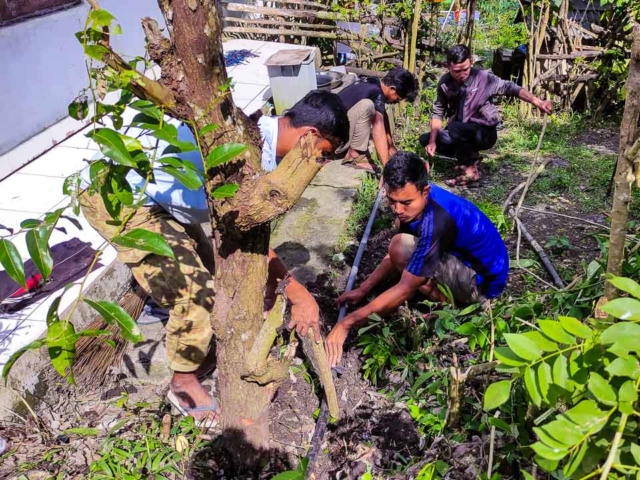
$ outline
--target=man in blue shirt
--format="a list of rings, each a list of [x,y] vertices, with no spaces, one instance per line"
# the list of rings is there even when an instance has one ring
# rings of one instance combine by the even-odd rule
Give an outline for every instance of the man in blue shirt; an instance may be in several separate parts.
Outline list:
[[[399,233],[393,237],[388,250],[388,254],[372,274],[355,290],[342,294],[338,299],[339,304],[361,302],[374,287],[389,276],[400,274],[400,281],[365,306],[351,313],[335,326],[326,339],[326,347],[331,366],[335,366],[341,358],[343,345],[350,330],[367,322],[370,315],[375,313],[382,315],[390,313],[412,297],[418,291],[435,301],[446,301],[437,284],[447,285],[456,301],[464,304],[481,303],[498,296],[506,287],[509,264],[507,249],[495,226],[474,204],[435,185],[429,184],[428,174],[423,162],[416,154],[398,151],[385,166],[383,177],[389,205],[396,217]]]

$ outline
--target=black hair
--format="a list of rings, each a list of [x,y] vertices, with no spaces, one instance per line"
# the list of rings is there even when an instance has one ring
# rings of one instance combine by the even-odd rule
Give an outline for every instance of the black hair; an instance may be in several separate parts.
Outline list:
[[[414,184],[417,189],[420,190],[429,184],[429,176],[425,164],[417,154],[405,151],[399,151],[391,157],[384,168],[383,177],[385,183],[389,190],[395,190],[403,188],[409,183]]]
[[[289,121],[292,127],[297,128],[307,126],[316,128],[321,136],[327,139],[338,148],[343,145],[348,141],[349,133],[349,122],[346,110],[338,96],[330,92],[321,90],[315,90],[308,93],[291,108],[283,114]]]
[[[469,48],[465,45],[460,44],[450,47],[447,51],[447,62],[450,64],[458,64],[462,63],[471,58],[471,53]]]
[[[381,81],[388,87],[394,87],[398,95],[403,99],[413,101],[417,94],[418,86],[416,77],[404,68],[396,67],[389,71]]]

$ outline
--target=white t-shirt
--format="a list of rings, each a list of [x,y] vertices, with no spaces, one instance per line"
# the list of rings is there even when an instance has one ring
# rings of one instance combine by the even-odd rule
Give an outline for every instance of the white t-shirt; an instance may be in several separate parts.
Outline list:
[[[148,183],[145,193],[149,200],[146,205],[159,204],[177,220],[182,223],[187,224],[205,223],[209,221],[209,215],[204,187],[194,190],[190,190],[174,177],[158,169],[154,169],[154,175],[155,183]],[[276,151],[278,126],[278,118],[263,116],[258,123],[263,144],[261,162],[263,169],[269,172],[277,167]],[[178,154],[177,156],[192,163],[199,171],[204,171],[202,158],[199,151],[195,150],[191,152]],[[130,171],[126,178],[134,192],[139,192],[144,186],[146,180],[135,171]],[[178,140],[196,143],[191,131],[185,124],[178,126],[179,121],[172,120],[170,122],[178,127]],[[83,188],[87,187],[90,183],[89,167],[81,173]],[[157,147],[161,152],[169,145],[165,142],[159,142]],[[103,158],[100,154],[97,158]]]

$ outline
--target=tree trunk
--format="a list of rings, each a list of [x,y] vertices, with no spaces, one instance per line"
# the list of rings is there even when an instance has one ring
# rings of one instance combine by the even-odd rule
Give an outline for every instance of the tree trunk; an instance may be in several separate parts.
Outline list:
[[[411,27],[411,35],[410,39],[409,52],[408,69],[411,73],[415,71],[416,63],[416,59],[417,41],[418,33],[421,21],[422,7],[422,0],[415,0],[413,19]],[[406,47],[406,41],[405,43],[405,49]]]
[[[628,79],[626,85],[626,101],[620,131],[620,144],[615,176],[615,186],[611,216],[611,226],[607,273],[618,275],[622,274],[622,269],[628,218],[628,210],[631,199],[631,184],[634,180],[633,167],[634,158],[638,155],[637,148],[632,148],[638,141],[638,125],[640,117],[640,26],[639,22],[634,22],[633,31],[633,40]],[[617,296],[616,288],[608,282],[605,287],[605,296],[609,301]]]
[[[212,323],[216,337],[222,424],[226,447],[242,465],[254,466],[268,449],[269,436],[268,419],[268,405],[274,390],[273,385],[261,386],[241,379],[246,372],[246,360],[263,322],[263,305],[271,220],[293,206],[322,165],[309,137],[305,137],[298,146],[284,158],[277,170],[268,174],[261,171],[259,150],[260,138],[257,127],[234,105],[228,87],[221,37],[220,0],[158,0],[167,24],[170,40],[164,37],[156,22],[147,18],[143,20],[151,58],[161,66],[162,74],[159,83],[174,95],[175,105],[171,111],[182,119],[188,121],[198,130],[211,123],[218,124],[220,128],[199,138],[204,157],[217,145],[230,142],[243,143],[250,147],[237,160],[207,171],[206,194],[223,184],[233,182],[241,186],[234,197],[222,200],[208,200],[212,223],[215,260],[215,300]]]
[[[473,29],[474,29],[477,0],[468,0],[467,9],[467,16],[465,28],[463,41],[461,43],[465,44],[470,48],[472,48]]]

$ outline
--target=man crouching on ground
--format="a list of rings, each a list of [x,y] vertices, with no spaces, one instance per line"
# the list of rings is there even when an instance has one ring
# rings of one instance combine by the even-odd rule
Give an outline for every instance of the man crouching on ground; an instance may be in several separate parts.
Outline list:
[[[447,285],[456,301],[463,304],[482,303],[499,295],[506,286],[509,264],[507,249],[495,226],[474,204],[430,183],[423,161],[416,154],[400,151],[392,157],[384,168],[383,177],[388,203],[396,218],[396,226],[400,232],[392,238],[387,255],[378,267],[357,289],[342,294],[337,300],[338,304],[361,302],[374,287],[389,276],[400,274],[400,281],[365,306],[351,313],[335,326],[326,339],[326,349],[332,368],[340,361],[344,343],[350,330],[367,322],[371,314],[385,315],[394,311],[418,291],[433,301],[446,301],[437,284]]]

